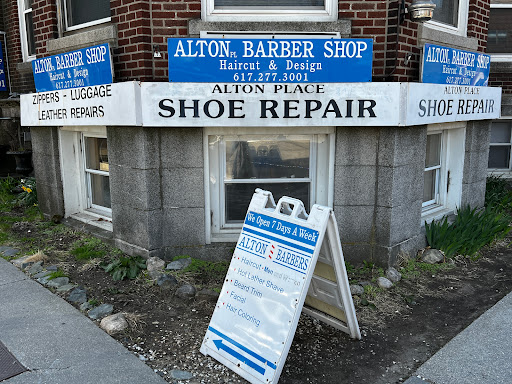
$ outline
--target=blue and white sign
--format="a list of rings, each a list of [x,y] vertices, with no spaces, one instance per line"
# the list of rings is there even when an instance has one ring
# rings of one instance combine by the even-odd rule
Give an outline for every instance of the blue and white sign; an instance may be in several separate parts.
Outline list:
[[[3,55],[3,49],[1,41],[0,44],[0,91],[7,91],[6,77],[5,73],[5,69]]]
[[[489,55],[452,48],[429,44],[425,44],[423,56],[422,78],[422,82],[429,83],[469,86],[487,86],[489,77],[490,65],[491,59]]]
[[[103,44],[95,46],[34,60],[32,63],[35,84],[37,92],[43,92],[90,86],[92,86],[112,83],[112,67],[109,44]]]
[[[333,211],[326,207],[313,206],[309,218],[305,213],[304,204],[299,200],[283,196],[276,205],[269,191],[256,190],[251,201],[244,223],[221,293],[201,347],[202,353],[213,357],[252,383],[265,384],[277,383],[285,362],[314,272],[320,249],[324,242],[327,226]],[[344,330],[355,338],[361,338],[345,272],[343,280],[345,295],[343,299],[350,325]],[[340,243],[329,237],[330,245]],[[343,263],[342,255],[338,254],[338,262]],[[339,291],[332,294],[339,297]]]
[[[187,39],[169,38],[168,46],[169,82],[215,82],[238,83],[300,83],[367,82],[371,81],[373,48],[372,39],[318,39],[309,40],[253,39]]]

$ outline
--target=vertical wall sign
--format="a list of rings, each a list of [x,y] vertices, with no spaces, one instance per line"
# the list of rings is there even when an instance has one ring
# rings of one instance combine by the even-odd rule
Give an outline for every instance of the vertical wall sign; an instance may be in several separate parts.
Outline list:
[[[347,332],[354,338],[361,338],[350,292],[334,215],[330,208],[314,205],[308,217],[301,201],[287,197],[281,198],[276,206],[270,192],[257,190],[251,201],[229,270],[201,348],[202,353],[213,357],[252,383],[277,383],[284,365],[308,291],[317,300],[310,311],[316,317]],[[325,289],[329,294],[315,297],[319,284],[309,287],[312,280],[325,279],[319,276],[314,277],[314,270],[321,251],[327,249],[334,263],[334,285],[328,285]],[[343,315],[337,316],[322,309],[328,307],[337,309]],[[327,295],[340,298],[339,302],[327,299]]]
[[[7,85],[5,72],[5,68],[3,54],[3,49],[1,41],[0,44],[0,91],[7,91]]]
[[[273,39],[190,39],[168,38],[168,49],[169,82],[215,82],[238,83],[298,83],[367,82],[371,81],[373,48],[372,39],[323,39],[301,40]]]
[[[470,86],[487,86],[489,77],[490,65],[490,56],[485,54],[429,44],[425,44],[423,53],[422,82],[431,83]]]
[[[35,84],[37,92],[42,92],[106,84],[112,83],[112,65],[109,44],[104,44],[34,60],[32,64]]]

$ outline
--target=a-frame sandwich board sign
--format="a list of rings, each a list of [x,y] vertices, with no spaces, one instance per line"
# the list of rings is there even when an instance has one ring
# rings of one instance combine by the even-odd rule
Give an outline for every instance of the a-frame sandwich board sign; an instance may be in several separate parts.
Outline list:
[[[277,383],[283,368],[311,282],[314,278],[315,284],[308,295],[313,298],[311,314],[347,332],[354,338],[361,338],[350,293],[337,228],[329,224],[334,217],[330,208],[317,205],[313,206],[308,216],[305,211],[303,203],[299,200],[283,196],[276,205],[270,192],[257,189],[252,198],[234,254],[221,292],[200,350],[203,354],[211,356],[250,382],[264,384]],[[325,251],[322,257],[325,265],[331,267],[338,284],[325,284],[329,276],[314,276],[314,270],[322,247]],[[329,239],[325,246],[326,232]],[[331,297],[340,298],[339,303]],[[342,310],[342,316],[336,315]]]

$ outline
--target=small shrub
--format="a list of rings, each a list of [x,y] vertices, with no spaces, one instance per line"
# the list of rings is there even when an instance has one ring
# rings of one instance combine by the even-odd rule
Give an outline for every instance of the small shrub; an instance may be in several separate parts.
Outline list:
[[[127,278],[131,279],[135,279],[142,270],[146,269],[146,265],[145,261],[142,257],[138,256],[134,257],[125,257],[121,256],[116,260],[112,262],[104,267],[105,271],[111,275],[114,280],[118,281]]]
[[[449,258],[459,254],[467,256],[473,256],[484,246],[496,240],[504,238],[511,229],[510,225],[510,218],[502,213],[498,213],[491,208],[489,208],[479,211],[467,207],[462,209],[457,209],[457,215],[453,223],[449,223],[447,217],[440,221],[434,221],[429,224],[425,224],[427,239],[428,244],[433,248],[440,249],[444,252],[446,257]]]

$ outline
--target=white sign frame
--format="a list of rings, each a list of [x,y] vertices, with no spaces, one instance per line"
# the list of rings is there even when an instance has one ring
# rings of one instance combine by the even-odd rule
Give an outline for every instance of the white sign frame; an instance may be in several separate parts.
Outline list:
[[[333,214],[330,208],[314,204],[308,217],[300,200],[287,197],[281,198],[276,206],[271,193],[257,189],[251,201],[243,228],[220,295],[200,350],[203,354],[211,356],[253,384],[264,384],[277,383],[283,368],[313,276],[316,263],[327,232],[331,249],[341,248]],[[337,260],[336,269],[338,284],[332,293],[343,298],[342,306],[349,321],[344,323],[318,311],[309,312],[314,316],[348,333],[354,338],[361,338],[341,252],[331,253]],[[254,295],[255,285],[259,288],[263,290]]]

